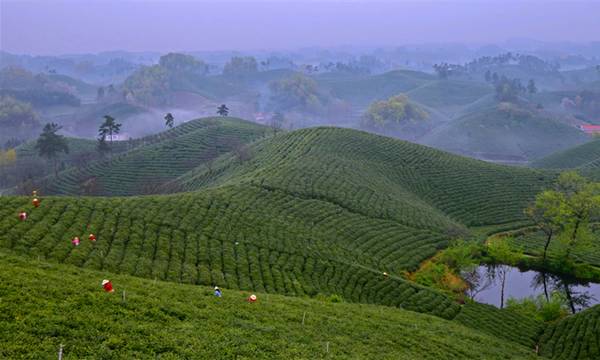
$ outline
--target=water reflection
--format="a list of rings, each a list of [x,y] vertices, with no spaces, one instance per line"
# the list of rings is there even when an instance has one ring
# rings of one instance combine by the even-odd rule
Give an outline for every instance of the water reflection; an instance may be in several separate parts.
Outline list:
[[[565,296],[570,309],[573,313],[600,303],[600,284],[592,283],[583,283],[549,274],[531,270],[523,271],[515,267],[502,264],[498,265],[482,265],[462,274],[469,285],[468,296],[477,301],[493,305],[502,308],[506,305],[506,300],[510,298],[521,299],[528,297],[536,297],[541,294],[548,300],[553,292],[559,292]]]

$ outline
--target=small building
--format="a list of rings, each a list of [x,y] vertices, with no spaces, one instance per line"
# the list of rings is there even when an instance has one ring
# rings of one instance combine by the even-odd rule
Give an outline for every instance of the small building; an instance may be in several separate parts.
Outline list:
[[[106,135],[105,140],[108,141],[125,141],[130,139],[130,137],[128,134],[124,133],[122,134],[113,134],[111,140],[111,135]]]
[[[600,125],[594,125],[587,124],[583,125],[580,125],[579,128],[582,131],[588,134],[592,135],[596,134],[600,134]]]

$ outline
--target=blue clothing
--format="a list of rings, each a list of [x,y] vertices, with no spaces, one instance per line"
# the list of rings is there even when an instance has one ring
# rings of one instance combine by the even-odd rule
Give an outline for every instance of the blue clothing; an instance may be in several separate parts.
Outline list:
[[[214,295],[218,297],[222,297],[222,295],[221,291],[217,289],[216,291],[215,289]]]

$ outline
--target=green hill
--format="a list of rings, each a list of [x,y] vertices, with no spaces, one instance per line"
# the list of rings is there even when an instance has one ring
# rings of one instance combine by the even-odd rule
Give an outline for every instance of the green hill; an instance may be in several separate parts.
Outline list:
[[[580,131],[575,128],[557,121],[533,110],[521,109],[512,105],[500,104],[483,110],[464,115],[448,124],[433,131],[421,140],[423,143],[452,152],[478,157],[492,159],[510,159],[533,160],[587,141],[588,137]]]
[[[600,306],[595,306],[580,313],[557,322],[551,325],[545,330],[540,342],[541,355],[553,359],[596,359],[600,358]]]
[[[438,109],[444,109],[455,110],[472,103],[481,98],[493,92],[493,88],[489,85],[484,83],[478,82],[454,80],[437,80],[429,83],[407,92],[407,96],[416,101],[425,105]]]
[[[540,168],[559,169],[571,169],[585,166],[594,161],[600,159],[600,138],[581,145],[562,151],[555,153],[531,163],[532,167]]]
[[[248,356],[255,350],[259,356],[317,357],[324,341],[344,352],[329,355],[343,358],[356,353],[359,358],[370,357],[373,346],[384,344],[391,357],[472,358],[467,341],[474,333],[481,345],[494,340],[493,352],[475,348],[481,358],[526,356],[537,342],[543,326],[522,316],[479,304],[460,305],[448,295],[407,281],[402,275],[447,246],[451,238],[467,235],[470,227],[523,222],[523,210],[533,196],[552,181],[553,173],[533,169],[508,167],[460,157],[420,145],[349,129],[311,128],[264,138],[264,128],[234,118],[195,120],[153,137],[153,141],[115,157],[107,167],[98,166],[98,180],[111,195],[135,191],[143,179],[169,179],[168,188],[178,194],[122,197],[95,197],[43,196],[40,208],[33,208],[30,197],[0,197],[0,255],[3,270],[0,291],[12,298],[1,302],[0,318],[13,325],[6,330],[11,355],[26,352],[31,343],[43,354],[64,341],[79,358],[94,350],[107,356],[141,357],[160,353],[176,358],[207,343]],[[445,336],[416,332],[419,342],[403,332],[390,335],[401,338],[402,350],[370,327],[393,331],[381,322],[386,316],[392,324],[420,324],[419,316],[427,319],[427,329]],[[302,314],[303,303],[314,309],[328,326],[334,326],[330,333],[315,326],[307,336],[290,326],[290,314]],[[259,292],[261,299],[281,299],[281,303],[259,315],[236,311],[236,304],[246,305],[239,290]],[[248,141],[244,156],[225,147],[209,166],[202,158],[208,142],[224,143],[228,135],[240,139],[242,133]],[[130,295],[125,309],[116,296],[98,293],[98,280],[109,276]],[[213,297],[203,298],[209,290],[186,285],[156,284],[157,280],[186,284],[221,286],[236,297],[224,299],[223,310]],[[291,347],[261,345],[281,332],[294,339]],[[70,169],[59,177],[65,193],[78,187],[80,179],[69,180]],[[327,321],[332,311],[346,314],[344,326]],[[187,334],[206,331],[220,339],[197,340]],[[340,299],[353,304],[327,304],[305,298]],[[336,340],[321,340],[320,348],[310,345],[323,334],[336,334]],[[261,333],[264,338],[242,337],[239,328]],[[36,309],[41,315],[21,322],[27,308]],[[127,319],[117,325],[99,318],[107,311],[109,319]],[[89,334],[73,343],[65,340],[80,332]],[[62,284],[66,293],[39,284]],[[161,332],[165,322],[182,330]],[[75,248],[69,241],[76,236],[82,237],[82,244]],[[28,211],[28,221],[18,221],[18,211]],[[444,345],[455,329],[462,337]],[[54,303],[49,294],[72,297]],[[419,344],[437,343],[434,349],[424,350]],[[382,315],[365,322],[371,310]],[[206,322],[210,315],[223,320],[214,324]],[[97,235],[96,244],[86,240],[89,233]],[[48,323],[42,312],[57,314]],[[63,265],[35,264],[35,259]],[[160,296],[147,296],[152,286]],[[62,311],[72,305],[79,313]],[[372,307],[357,304],[377,304],[389,307]],[[109,335],[98,333],[100,324]],[[185,167],[190,158],[199,162]],[[149,334],[162,341],[148,341]],[[44,300],[56,305],[39,306]],[[294,296],[286,299],[272,294]],[[96,338],[94,345],[84,345]]]
[[[329,90],[334,97],[352,102],[354,106],[366,106],[376,100],[386,99],[392,96],[414,89],[431,81],[436,79],[435,76],[421,72],[405,70],[397,70],[378,75],[368,75],[330,74],[319,75],[315,79],[324,87]]]
[[[245,302],[248,293],[225,289],[223,298],[215,298],[210,288],[160,282],[36,261],[28,261],[0,252],[0,295],[0,357],[14,359],[54,358],[63,343],[65,359],[98,358],[158,358],[165,359],[198,358],[226,359],[235,358],[274,358],[449,359],[522,359],[532,357],[531,348],[497,338],[440,318],[379,306],[339,303],[258,293],[258,301],[253,304]],[[117,292],[110,294],[101,291],[100,283],[105,278],[110,278]]]
[[[240,166],[232,157],[218,164],[212,171],[198,169],[192,174],[188,173],[177,180],[181,191],[192,191],[217,184],[247,184],[286,192],[293,195],[329,201],[361,213],[366,213],[418,227],[444,229],[454,221],[470,226],[501,223],[523,219],[522,210],[533,194],[552,179],[541,172],[495,165],[446,153],[420,145],[349,129],[329,128],[314,128],[300,130],[260,142],[252,148],[255,157]]]
[[[127,142],[116,142],[117,146],[124,144],[132,146],[134,149],[105,160],[94,161],[83,167],[72,168],[62,172],[58,178],[47,178],[42,187],[45,193],[51,194],[128,195],[155,193],[162,184],[177,177],[201,164],[216,159],[219,155],[265,135],[266,128],[249,122],[231,118],[208,118],[188,122],[164,133],[132,141],[131,144]],[[93,187],[87,190],[81,189],[84,185]]]

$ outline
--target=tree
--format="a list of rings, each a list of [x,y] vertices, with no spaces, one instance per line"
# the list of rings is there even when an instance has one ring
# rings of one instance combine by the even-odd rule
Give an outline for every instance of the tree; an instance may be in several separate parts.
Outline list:
[[[565,250],[560,256],[560,262],[569,262],[572,251],[580,245],[588,238],[590,222],[600,215],[600,183],[594,183],[575,172],[571,171],[560,174],[553,190],[545,190],[537,196],[534,204],[527,209],[526,213],[546,236],[543,257],[544,264],[546,264],[548,249],[553,239],[558,236],[566,246]]]
[[[104,115],[104,123],[101,124],[99,128],[99,138],[106,140],[105,139],[108,134],[110,141],[110,148],[111,154],[113,149],[113,135],[119,134],[122,124],[116,122],[114,118],[109,115]]]
[[[102,101],[104,99],[105,95],[105,91],[104,87],[100,86],[97,90],[97,101]]]
[[[485,81],[488,82],[492,81],[492,77],[491,72],[489,69],[485,72]]]
[[[530,79],[527,86],[527,90],[530,95],[536,94],[538,90],[537,88],[534,80],[532,79]]]
[[[556,188],[563,195],[564,199],[562,206],[561,217],[563,224],[565,239],[567,247],[564,256],[564,260],[569,261],[572,250],[582,243],[586,238],[589,232],[589,222],[600,214],[600,183],[593,183],[576,172],[571,171],[560,174]]]
[[[268,85],[271,92],[270,101],[270,106],[275,109],[281,111],[292,111],[307,112],[315,114],[321,114],[325,109],[325,105],[329,103],[331,99],[329,95],[321,91],[316,80],[301,74],[294,74],[292,76],[273,81]]]
[[[554,235],[556,235],[561,229],[561,205],[564,201],[564,197],[556,191],[547,190],[537,195],[534,203],[526,209],[525,213],[538,227],[545,235],[546,237],[543,254],[543,264],[546,265],[547,252]]]
[[[250,74],[258,72],[258,64],[255,58],[250,56],[248,57],[236,57],[231,58],[229,62],[225,64],[223,74],[228,75],[232,75],[236,76]]]
[[[228,108],[224,103],[217,108],[217,114],[224,117],[228,116],[229,112],[229,110]]]
[[[167,113],[164,118],[165,120],[165,124],[167,127],[172,128],[174,124],[174,118],[172,114],[171,113]]]
[[[100,153],[101,157],[102,157],[110,151],[110,147],[108,145],[104,136],[100,136],[102,137],[98,138],[98,143],[96,148],[99,153]]]
[[[69,154],[69,148],[66,140],[64,136],[57,134],[57,133],[62,127],[55,123],[47,123],[44,127],[41,134],[38,139],[35,146],[38,152],[39,156],[44,157],[53,162],[55,174],[55,176],[58,176],[58,155],[62,152]]]
[[[429,118],[428,113],[424,110],[410,101],[406,95],[401,94],[382,101],[378,101],[371,104],[362,118],[362,125],[370,128],[385,129],[399,125],[407,124],[411,121],[423,121]]]
[[[275,135],[282,127],[285,120],[283,113],[278,111],[279,112],[275,112],[271,119],[271,124],[270,122],[271,127]]]

